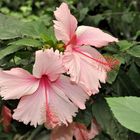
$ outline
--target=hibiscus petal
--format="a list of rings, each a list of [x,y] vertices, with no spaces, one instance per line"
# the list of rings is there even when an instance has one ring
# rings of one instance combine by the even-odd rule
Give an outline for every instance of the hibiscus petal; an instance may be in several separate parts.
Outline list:
[[[64,76],[61,76],[60,78],[60,82],[59,86],[60,84],[59,90],[61,90],[71,101],[81,109],[85,109],[85,105],[86,99],[87,99],[89,98],[87,94],[77,85],[71,82],[68,77]]]
[[[89,129],[88,132],[88,138],[91,139],[95,138],[95,136],[99,134],[101,130],[101,129],[99,125],[95,119],[96,118],[94,118],[91,123],[90,131]]]
[[[53,49],[48,49],[44,51],[41,50],[36,52],[36,56],[35,63],[33,69],[33,75],[37,77],[37,78],[41,78],[42,75],[47,75],[48,77],[51,81],[55,81],[59,76],[59,75],[65,71],[62,64],[62,59],[58,51],[56,50],[54,53]]]
[[[24,70],[19,68],[14,68],[8,71],[0,71],[0,96],[1,96],[5,99],[18,99],[23,96],[26,95],[32,94],[37,89],[39,84],[38,80],[31,75],[31,74]]]
[[[75,54],[77,53],[68,52],[70,51],[65,51],[63,58],[63,63],[66,69],[67,69],[67,73],[70,74],[71,80],[76,82],[76,84],[79,80],[79,76],[76,75],[80,75],[80,62],[79,64],[80,60],[80,59],[78,55]]]
[[[7,73],[7,74],[11,74],[14,75],[18,77],[24,78],[27,77],[25,78],[33,77],[29,72],[21,68],[12,68],[11,70],[3,71]]]
[[[63,125],[55,128],[53,129],[50,137],[50,140],[73,140],[73,131],[74,127],[73,123],[71,124],[70,124],[67,126]]]
[[[88,136],[88,132],[87,129],[85,125],[80,123],[75,123],[74,126],[74,132],[73,130],[74,134],[73,134],[76,140],[89,140]]]
[[[98,124],[93,121],[92,120],[90,130],[88,130],[84,124],[78,123],[74,122],[76,123],[72,123],[74,124],[74,135],[76,140],[90,140],[94,138],[95,138],[95,136],[99,134],[100,129]]]
[[[71,118],[74,116],[76,116],[76,112],[78,111],[78,107],[71,102],[66,95],[61,95],[65,92],[66,92],[68,91],[59,90],[61,89],[59,85],[59,81],[57,85],[56,82],[49,91],[49,103],[50,109],[55,115],[56,116],[57,116],[61,123],[57,125],[65,124],[66,125],[69,123],[67,122],[71,123],[73,119]]]
[[[105,59],[101,56],[102,55],[95,50],[95,49],[88,47],[85,46],[85,48],[83,47],[79,48],[79,51],[81,51],[81,53],[76,51],[71,52],[67,52],[66,50],[64,57],[62,58],[64,59],[63,61],[66,68],[67,70],[68,68],[68,73],[70,74],[71,80],[82,86],[82,87],[89,95],[94,94],[99,92],[100,82],[98,81],[105,83],[106,79],[106,76],[107,72],[105,68],[104,68],[102,64],[98,63],[90,58],[91,57],[99,59],[97,58],[99,57],[104,63],[105,61]],[[86,56],[84,55],[82,54],[86,54]],[[88,55],[89,57],[87,57]]]
[[[56,38],[59,40],[62,40],[66,45],[70,40],[73,36],[74,36],[76,28],[77,28],[77,21],[75,17],[71,14],[67,4],[66,3],[62,3],[59,8],[56,9],[58,10],[54,11],[54,13],[56,20],[54,20],[54,26]]]
[[[28,124],[30,121],[30,125],[34,125],[35,127],[39,124],[40,125],[44,123],[45,121],[45,113],[44,109],[46,102],[45,93],[46,95],[44,88],[41,86],[39,86],[38,90],[31,95],[26,96],[22,97],[17,107],[14,111],[13,118],[17,120],[26,124]]]
[[[77,45],[91,45],[97,47],[101,47],[105,46],[109,43],[114,42],[118,42],[118,39],[104,32],[98,28],[87,26],[79,26],[76,31],[77,39]]]

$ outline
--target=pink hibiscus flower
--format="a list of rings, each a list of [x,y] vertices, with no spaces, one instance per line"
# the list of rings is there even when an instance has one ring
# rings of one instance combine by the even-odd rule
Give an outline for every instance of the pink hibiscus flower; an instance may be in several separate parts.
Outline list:
[[[90,140],[96,137],[96,135],[98,135],[100,131],[100,128],[98,124],[93,120],[91,124],[91,127],[89,131],[85,125],[81,123],[75,122],[72,123],[67,126],[63,125],[59,127],[57,127],[52,130],[51,137],[50,139],[53,140],[73,140],[73,136],[75,139],[76,140]]]
[[[99,48],[106,45],[111,42],[117,42],[118,40],[119,39],[115,38],[99,29],[94,27],[85,26],[81,26],[77,27],[77,21],[75,17],[71,14],[69,9],[66,3],[62,3],[60,6],[54,13],[56,20],[54,20],[54,27],[55,33],[57,40],[62,40],[65,45],[65,50],[64,54],[63,61],[65,67],[68,71],[68,74],[70,74],[71,80],[77,83],[82,86],[85,91],[90,95],[93,94],[98,93],[100,85],[100,81],[101,82],[105,83],[106,79],[107,71],[110,70],[111,64],[112,63],[107,62],[105,58],[95,49],[89,46],[90,45],[94,46],[98,48]]]
[[[24,70],[20,68],[14,68],[8,71],[0,71],[0,85],[1,89],[0,94],[5,100],[10,99],[17,99],[21,98],[21,99],[17,107],[14,111],[13,118],[17,120],[21,121],[26,124],[30,123],[30,124],[35,126],[43,124],[49,128],[53,128],[62,124],[67,124],[68,122],[72,122],[72,117],[75,116],[79,106],[80,109],[85,109],[85,102],[88,97],[86,93],[82,89],[76,85],[71,84],[68,77],[61,75],[64,71],[62,64],[62,58],[57,50],[54,52],[52,49],[49,49],[45,51],[37,51],[36,54],[35,63],[33,69],[33,75]]]

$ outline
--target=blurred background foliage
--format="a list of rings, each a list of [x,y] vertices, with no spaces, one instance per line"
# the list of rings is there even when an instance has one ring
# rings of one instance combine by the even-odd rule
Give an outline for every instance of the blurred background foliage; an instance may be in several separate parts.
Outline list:
[[[101,28],[103,30],[112,34],[121,41],[116,44],[112,44],[99,50],[105,55],[110,55],[119,60],[120,64],[117,68],[108,73],[107,83],[103,84],[99,94],[91,98],[87,103],[87,109],[83,111],[80,111],[74,121],[82,122],[88,127],[94,117],[101,128],[100,134],[94,139],[97,140],[140,140],[140,135],[129,130],[122,126],[115,118],[109,108],[104,98],[107,97],[132,96],[140,97],[140,0],[82,0],[19,0],[0,0],[0,67],[4,69],[9,69],[13,67],[21,67],[30,71],[31,72],[34,61],[34,52],[42,47],[47,47],[50,45],[57,48],[55,39],[52,28],[53,23],[52,20],[54,19],[53,12],[63,1],[68,3],[72,12],[78,20],[80,25],[87,25]],[[12,120],[12,127],[10,133],[5,133],[1,124],[0,127],[0,140],[45,140],[49,139],[50,130],[48,130],[41,126],[34,128],[28,125]],[[10,109],[14,109],[19,101],[4,101],[0,100],[0,106],[7,105]]]

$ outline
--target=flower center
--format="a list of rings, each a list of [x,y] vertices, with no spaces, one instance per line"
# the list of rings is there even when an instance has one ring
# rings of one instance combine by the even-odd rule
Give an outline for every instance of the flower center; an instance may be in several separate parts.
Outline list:
[[[65,48],[70,45],[73,45],[71,46],[76,45],[77,36],[75,35],[73,35],[69,42],[64,46]]]

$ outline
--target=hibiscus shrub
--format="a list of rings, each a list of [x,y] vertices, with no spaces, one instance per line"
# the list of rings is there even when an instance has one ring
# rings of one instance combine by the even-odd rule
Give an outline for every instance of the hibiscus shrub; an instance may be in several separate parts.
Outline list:
[[[0,140],[42,140],[46,139],[57,140],[88,140],[92,139],[97,140],[140,140],[140,113],[139,109],[140,101],[140,26],[140,4],[139,0],[129,0],[125,1],[121,0],[114,1],[110,0],[88,0],[88,2],[84,0],[63,0],[33,1],[29,0],[25,1],[13,0],[1,0],[0,5],[0,98]]]

